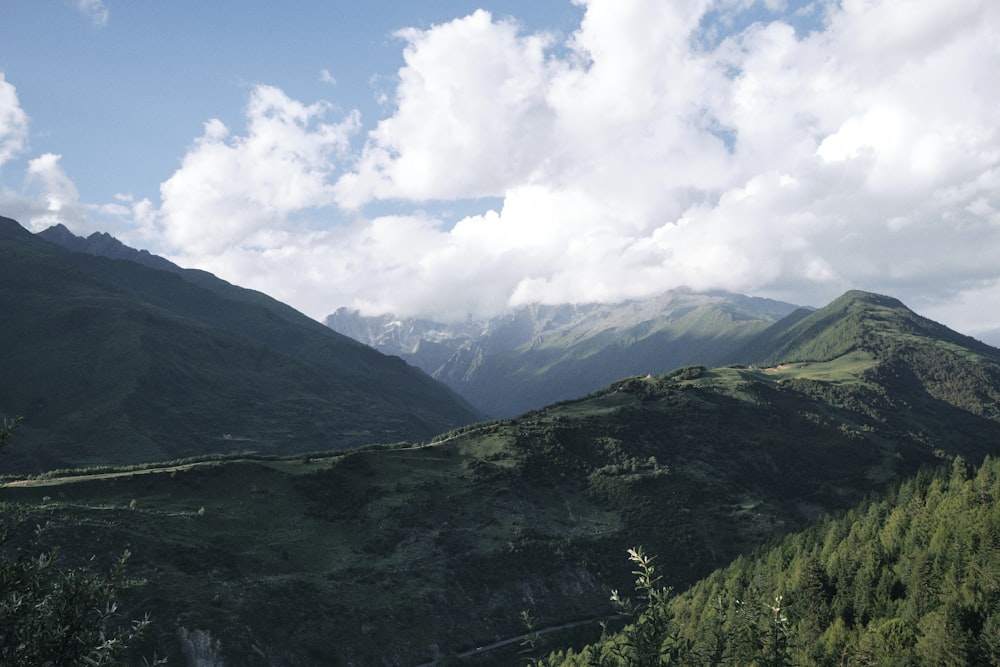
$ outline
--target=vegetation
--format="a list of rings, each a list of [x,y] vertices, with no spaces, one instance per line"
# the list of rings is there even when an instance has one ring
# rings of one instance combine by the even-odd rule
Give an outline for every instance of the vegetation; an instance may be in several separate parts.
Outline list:
[[[42,547],[43,528],[37,528],[26,546],[16,550],[9,547],[10,528],[8,524],[18,512],[5,504],[0,504],[0,665],[89,665],[94,667],[124,664],[119,660],[132,643],[140,637],[150,624],[149,617],[123,624],[117,613],[117,590],[126,583],[125,564],[130,555],[127,550],[114,562],[107,574],[96,572],[92,563],[77,568],[62,566],[57,549]],[[5,420],[0,426],[0,450],[6,444],[18,420]]]
[[[521,417],[460,428],[428,443],[290,456],[207,457],[138,469],[107,469],[8,481],[0,492],[32,525],[59,518],[59,543],[67,557],[83,558],[87,547],[115,551],[129,544],[136,584],[122,591],[123,610],[147,609],[165,624],[151,629],[141,648],[183,660],[181,637],[203,632],[219,658],[237,664],[419,664],[430,660],[472,665],[511,664],[517,660],[517,646],[476,653],[476,647],[525,634],[517,613],[528,608],[539,631],[622,613],[609,599],[609,587],[624,592],[636,577],[620,561],[622,544],[642,544],[656,556],[657,587],[684,590],[710,572],[827,514],[843,512],[894,481],[958,455],[977,460],[1000,436],[1000,424],[972,405],[957,406],[931,396],[913,373],[890,394],[878,380],[874,356],[856,352],[839,359],[770,369],[687,367],[661,377],[628,377],[584,399],[569,401]],[[588,622],[544,637],[552,646],[563,640],[579,646],[599,639],[600,626]],[[761,590],[755,599],[756,623],[765,624],[764,601],[792,613],[793,590]],[[990,396],[989,374],[977,392],[955,392],[952,396]],[[928,400],[935,411],[907,408]],[[678,648],[694,639],[678,634]]]
[[[996,349],[950,330],[939,324],[915,314],[897,300],[890,297],[858,291],[849,291],[822,309],[808,313],[802,311],[779,322],[763,332],[734,355],[742,362],[770,366],[784,363],[832,361],[859,349],[871,353],[879,360],[891,358],[892,353],[911,346],[925,347],[930,346],[937,350],[948,349],[963,355],[996,361]]]
[[[811,528],[714,573],[675,598],[660,586],[650,558],[638,550],[630,550],[642,603],[629,611],[632,622],[623,630],[579,651],[559,651],[533,664],[548,667],[688,665],[1000,665],[1000,460],[989,458],[971,473],[960,457],[952,465],[905,482],[880,499],[868,502],[839,517],[824,519]]]
[[[132,664],[120,661],[126,651],[151,625],[148,617],[123,625],[118,616],[116,598],[125,581],[125,565],[130,555],[126,550],[105,575],[89,565],[74,568],[62,565],[56,549],[46,549],[41,545],[42,531],[36,532],[36,541],[14,555],[4,553],[8,537],[7,529],[0,529],[0,665],[107,665]]]

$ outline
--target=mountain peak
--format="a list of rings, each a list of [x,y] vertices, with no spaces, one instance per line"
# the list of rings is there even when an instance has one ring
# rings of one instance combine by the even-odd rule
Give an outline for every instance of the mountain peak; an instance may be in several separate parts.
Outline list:
[[[895,298],[881,294],[869,292],[861,290],[849,290],[829,304],[826,308],[834,310],[842,308],[860,308],[877,307],[903,310],[908,312],[912,312],[902,302]]]
[[[58,223],[43,231],[43,234],[65,238],[80,238],[73,234],[63,223]]]
[[[123,243],[115,237],[105,232],[95,232],[86,237],[78,236],[61,224],[57,224],[37,233],[36,236],[69,250],[112,259],[126,260],[141,264],[151,268],[176,272],[182,271],[179,267],[168,260],[157,255],[153,255],[146,250],[137,250]]]
[[[855,350],[861,350],[875,354],[889,342],[896,344],[903,340],[950,344],[996,359],[997,350],[917,314],[896,298],[859,290],[850,290],[823,308],[811,312],[799,311],[761,333],[739,355],[742,360],[761,365],[805,361],[830,361]]]
[[[18,238],[23,239],[31,236],[31,233],[22,226],[16,220],[0,216],[0,238]]]

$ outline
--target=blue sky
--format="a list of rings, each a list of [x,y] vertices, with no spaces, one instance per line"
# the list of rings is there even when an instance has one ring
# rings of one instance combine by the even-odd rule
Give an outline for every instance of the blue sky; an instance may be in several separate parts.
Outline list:
[[[1000,44],[1000,4],[992,0],[571,0],[471,2],[190,2],[71,0],[0,2],[0,212],[36,231],[60,221],[78,234],[107,230],[127,242],[271,294],[320,319],[340,306],[446,318],[493,314],[527,302],[606,301],[649,296],[670,288],[724,289],[819,306],[851,287],[884,292],[965,333],[1000,343]]]
[[[403,63],[401,40],[392,34],[403,27],[427,27],[475,11],[481,4],[469,1],[376,0],[365,3],[315,0],[299,2],[222,2],[137,0],[126,2],[95,2],[2,0],[0,70],[17,88],[22,107],[32,116],[31,153],[55,152],[81,192],[91,201],[110,201],[116,193],[127,192],[139,197],[157,197],[159,184],[175,170],[188,144],[200,133],[204,122],[212,117],[239,125],[250,89],[261,83],[277,85],[294,98],[306,101],[328,100],[341,109],[359,109],[369,121],[382,115],[377,96],[391,93],[394,76]],[[583,11],[569,2],[538,3],[507,0],[490,6],[500,16],[514,14],[527,27],[573,31]]]

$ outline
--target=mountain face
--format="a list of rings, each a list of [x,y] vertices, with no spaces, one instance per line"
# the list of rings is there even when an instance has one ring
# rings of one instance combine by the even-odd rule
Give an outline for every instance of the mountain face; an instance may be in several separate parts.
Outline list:
[[[388,358],[257,292],[241,289],[200,271],[161,270],[132,261],[135,251],[123,251],[105,237],[92,238],[128,257],[125,261],[71,251],[30,234],[13,220],[0,218],[0,344],[5,367],[0,388],[0,416],[26,418],[19,440],[4,461],[5,469],[35,470],[72,465],[123,464],[217,452],[250,450],[280,452],[343,448],[368,443],[423,438],[478,418],[478,413],[447,388],[398,359]],[[150,256],[145,264],[161,264]]]
[[[607,305],[597,304],[522,307],[506,315],[486,320],[448,324],[418,319],[400,319],[392,316],[364,317],[358,312],[341,308],[325,320],[328,327],[388,354],[399,356],[449,386],[486,414],[509,417],[562,400],[579,397],[629,375],[659,374],[688,363],[727,364],[731,351],[796,308],[783,302],[723,293],[701,294],[676,289],[649,300]]]
[[[427,443],[366,448],[324,457],[275,460],[245,457],[99,475],[14,481],[1,490],[23,513],[23,533],[55,512],[61,518],[57,538],[67,554],[83,557],[97,543],[105,553],[129,544],[138,585],[127,593],[126,613],[150,612],[159,626],[148,648],[182,663],[185,637],[200,635],[218,660],[241,665],[419,665],[446,658],[453,664],[516,665],[522,658],[490,647],[496,640],[524,635],[520,612],[527,609],[542,629],[612,614],[609,590],[631,591],[635,578],[624,552],[639,544],[656,557],[663,584],[681,591],[719,567],[825,515],[835,515],[929,466],[952,463],[955,456],[977,465],[1000,443],[1000,353],[922,318],[889,298],[854,291],[815,313],[797,313],[756,338],[746,366],[687,366],[656,377],[644,375],[619,380],[597,392],[508,419],[469,425]],[[475,662],[462,663],[454,656],[467,652]]]

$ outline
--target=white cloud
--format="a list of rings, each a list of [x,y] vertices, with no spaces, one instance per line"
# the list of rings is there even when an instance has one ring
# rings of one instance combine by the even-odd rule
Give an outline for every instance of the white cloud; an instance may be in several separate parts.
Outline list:
[[[20,154],[27,148],[28,128],[28,117],[20,105],[15,86],[5,80],[4,74],[0,71],[0,169],[7,162]]]
[[[193,254],[217,253],[231,246],[264,242],[289,223],[289,217],[303,210],[326,206],[333,202],[333,189],[330,180],[336,159],[348,149],[350,136],[356,131],[359,120],[355,112],[334,125],[321,120],[329,110],[325,103],[306,105],[290,98],[277,88],[260,85],[253,90],[246,110],[247,135],[233,137],[221,121],[214,119],[206,123],[204,133],[187,152],[179,169],[161,185],[161,221],[164,239],[169,246]]]
[[[23,185],[20,191],[14,191],[7,188],[0,189],[0,214],[16,219],[31,231],[36,232],[56,224],[63,224],[78,233],[88,233],[96,230],[90,217],[95,208],[78,202],[79,195],[76,186],[60,165],[61,155],[46,153],[28,161],[24,174]]]
[[[828,9],[827,29],[801,36],[787,23],[756,24],[707,51],[695,45],[707,3],[589,0],[584,21],[567,45],[569,53],[557,57],[546,37],[524,36],[510,21],[494,21],[484,12],[425,31],[410,31],[395,113],[372,131],[356,171],[340,180],[341,202],[356,204],[371,198],[423,199],[504,195],[504,212],[492,220],[490,245],[519,256],[520,280],[500,270],[495,280],[514,285],[511,301],[611,299],[646,294],[677,285],[769,292],[816,304],[851,286],[911,291],[961,289],[932,283],[954,275],[960,285],[997,271],[977,249],[1000,247],[995,224],[996,192],[975,184],[998,167],[997,89],[989,83],[999,67],[996,4],[967,1],[945,11],[938,2],[848,2]],[[395,309],[410,310],[412,302],[398,300]],[[940,257],[945,238],[953,252]],[[450,233],[452,243],[468,220]]]
[[[745,11],[749,1],[578,0],[586,12],[578,30],[564,42],[547,33],[528,34],[516,22],[481,12],[423,30],[401,30],[405,60],[387,116],[374,125],[352,160],[348,141],[361,125],[357,115],[326,125],[327,104],[303,105],[274,88],[258,87],[252,94],[245,137],[212,120],[162,190],[157,226],[179,258],[286,299],[318,318],[343,304],[404,314],[488,313],[526,301],[585,301],[639,297],[681,285],[758,293],[818,306],[851,286],[887,292],[913,304],[986,303],[1000,281],[996,259],[1000,246],[1000,92],[995,77],[1000,68],[1000,4],[989,0],[854,0],[821,4],[826,15],[811,33],[782,21],[758,22],[734,34],[706,39],[702,31],[726,25],[724,16],[706,28],[705,12]],[[500,197],[503,205],[457,221],[437,218],[440,202]],[[388,203],[398,215],[371,214]],[[768,2],[764,8],[778,12],[788,3]],[[309,212],[311,225],[296,224]]]
[[[377,198],[421,200],[503,195],[505,188],[534,181],[545,168],[544,160],[555,147],[550,145],[553,114],[545,99],[553,74],[545,53],[552,40],[548,35],[521,35],[516,24],[508,20],[493,21],[489,13],[481,9],[470,16],[426,30],[406,29],[397,34],[407,42],[404,54],[406,65],[399,73],[395,113],[371,131],[355,171],[342,177],[337,186],[338,202],[352,208]]]
[[[81,13],[90,19],[94,26],[103,28],[108,24],[109,16],[109,10],[106,3],[102,0],[76,0],[76,7]]]
[[[57,154],[47,153],[29,161],[27,172],[27,181],[29,185],[37,184],[41,187],[42,195],[47,204],[47,209],[56,215],[65,208],[77,204],[78,191],[71,179],[67,176],[59,163],[61,156]]]
[[[27,161],[20,190],[15,190],[5,185],[0,185],[0,214],[20,221],[33,231],[38,231],[54,224],[62,223],[73,228],[86,228],[88,224],[87,207],[78,202],[79,194],[75,185],[59,164],[61,155],[46,153]],[[16,160],[28,152],[29,126],[29,117],[21,107],[15,86],[5,80],[4,74],[0,71],[0,168],[9,163],[18,164]]]

